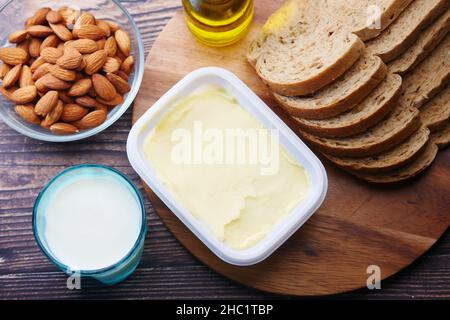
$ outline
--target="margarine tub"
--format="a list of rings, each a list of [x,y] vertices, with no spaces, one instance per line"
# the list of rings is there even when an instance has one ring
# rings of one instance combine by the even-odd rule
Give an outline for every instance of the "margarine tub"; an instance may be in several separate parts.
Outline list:
[[[134,125],[128,137],[127,150],[130,162],[139,175],[182,222],[212,251],[222,260],[235,265],[252,265],[266,258],[294,233],[317,209],[324,200],[327,187],[326,173],[320,161],[266,104],[233,74],[221,68],[210,67],[196,70],[185,77],[156,102]]]

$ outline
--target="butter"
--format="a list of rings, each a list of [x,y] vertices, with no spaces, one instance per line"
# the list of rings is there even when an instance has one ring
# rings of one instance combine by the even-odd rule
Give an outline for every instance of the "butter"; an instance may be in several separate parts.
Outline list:
[[[160,180],[172,195],[187,211],[204,224],[216,238],[235,250],[243,250],[256,245],[303,200],[309,189],[308,177],[303,167],[292,159],[279,145],[275,135],[267,129],[238,103],[230,94],[214,85],[201,88],[175,104],[162,117],[146,138],[144,145],[144,154],[150,165],[157,173]],[[238,133],[245,133],[245,146],[237,140],[230,144],[232,133],[239,137]],[[260,152],[255,158],[255,145],[267,152]]]

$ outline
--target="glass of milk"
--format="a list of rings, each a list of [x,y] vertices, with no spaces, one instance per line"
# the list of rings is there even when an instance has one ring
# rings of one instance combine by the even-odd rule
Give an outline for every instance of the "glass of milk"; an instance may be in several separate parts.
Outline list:
[[[142,255],[147,228],[145,208],[141,195],[130,179],[115,169],[100,165],[87,164],[69,168],[61,172],[46,185],[37,198],[33,211],[33,229],[36,241],[45,255],[62,270],[71,276],[86,276],[94,278],[106,284],[115,284],[127,278],[136,268]]]

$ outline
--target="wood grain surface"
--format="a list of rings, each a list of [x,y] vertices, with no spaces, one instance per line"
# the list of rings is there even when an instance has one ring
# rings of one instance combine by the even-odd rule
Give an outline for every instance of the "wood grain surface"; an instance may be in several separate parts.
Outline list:
[[[144,189],[128,162],[125,151],[126,140],[131,124],[131,109],[117,122],[101,134],[80,142],[64,144],[51,144],[30,139],[15,132],[0,121],[0,299],[59,299],[64,298],[75,299],[98,298],[127,299],[165,299],[182,298],[193,299],[206,298],[245,299],[292,298],[269,294],[240,285],[217,274],[197,260],[177,242],[159,219],[149,201],[145,198],[148,215],[149,233],[147,237],[142,262],[136,271],[128,280],[114,287],[107,287],[90,280],[82,281],[82,290],[67,291],[65,275],[54,267],[39,250],[33,238],[31,227],[31,212],[34,201],[42,186],[58,172],[69,166],[85,163],[100,163],[112,166],[129,175],[143,193]],[[334,296],[339,299],[354,298],[366,299],[413,298],[450,298],[450,235],[448,231],[435,246],[412,265],[400,273],[382,282],[382,289],[371,291],[365,289]],[[150,49],[156,37],[176,10],[180,9],[180,0],[154,0],[150,1],[122,1],[134,18],[143,36],[146,52]]]

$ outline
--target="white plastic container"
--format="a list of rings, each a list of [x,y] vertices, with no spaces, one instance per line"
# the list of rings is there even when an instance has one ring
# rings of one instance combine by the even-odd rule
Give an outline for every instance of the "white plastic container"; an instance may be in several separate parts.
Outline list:
[[[215,67],[208,67],[196,70],[187,75],[158,100],[134,125],[130,132],[127,143],[127,154],[132,167],[153,191],[168,207],[205,245],[221,259],[233,265],[245,266],[256,264],[269,256],[306,222],[322,203],[325,197],[327,188],[327,179],[326,172],[321,162],[312,152],[293,132],[257,95],[232,73],[224,69]],[[277,129],[279,133],[280,144],[289,154],[305,168],[310,182],[309,190],[306,196],[292,212],[256,245],[248,249],[242,250],[234,250],[214,237],[203,223],[183,208],[159,180],[155,171],[144,156],[144,145],[145,139],[165,112],[175,105],[176,101],[180,100],[192,93],[196,89],[205,84],[212,84],[221,87],[234,96],[243,108],[257,119],[268,129]]]

